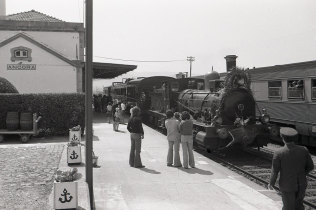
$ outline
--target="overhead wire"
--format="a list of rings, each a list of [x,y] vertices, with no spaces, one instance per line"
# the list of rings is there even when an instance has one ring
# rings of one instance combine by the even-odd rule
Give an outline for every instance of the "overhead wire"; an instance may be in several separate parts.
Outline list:
[[[128,59],[114,58],[99,56],[94,56],[92,57],[98,58],[102,58],[110,60],[128,61],[135,62],[149,62],[147,63],[151,62],[153,63],[157,62],[155,63],[170,62],[180,62],[187,61],[186,59],[170,60],[140,60]]]

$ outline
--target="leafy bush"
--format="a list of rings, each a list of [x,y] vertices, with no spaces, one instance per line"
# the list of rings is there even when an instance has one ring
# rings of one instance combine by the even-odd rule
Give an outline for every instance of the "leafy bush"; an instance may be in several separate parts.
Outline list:
[[[18,93],[18,92],[14,85],[11,84],[7,79],[0,77],[0,93]]]
[[[8,111],[29,112],[38,113],[43,117],[39,123],[39,129],[42,135],[67,135],[69,131],[69,128],[79,125],[84,128],[84,118],[85,114],[84,105],[84,94],[78,93],[71,94],[0,94],[0,129],[5,128],[6,114]]]

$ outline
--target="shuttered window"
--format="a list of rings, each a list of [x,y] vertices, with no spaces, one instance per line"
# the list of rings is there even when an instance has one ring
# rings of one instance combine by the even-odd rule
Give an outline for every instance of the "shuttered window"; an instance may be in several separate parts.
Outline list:
[[[27,58],[28,56],[28,51],[26,50],[18,50],[14,51],[14,56],[17,58]]]
[[[282,85],[281,81],[268,81],[268,97],[271,98],[281,98],[282,96]]]
[[[291,99],[303,99],[304,97],[304,80],[294,79],[296,80],[288,80],[288,98]]]
[[[316,79],[312,79],[312,91],[311,89],[312,95],[312,100],[316,100]]]

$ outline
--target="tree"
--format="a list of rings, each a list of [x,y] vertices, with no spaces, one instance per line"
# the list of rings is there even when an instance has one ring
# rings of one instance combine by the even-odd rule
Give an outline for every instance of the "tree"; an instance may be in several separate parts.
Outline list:
[[[10,83],[7,79],[0,77],[0,93],[19,93],[17,89],[16,90],[15,86]]]

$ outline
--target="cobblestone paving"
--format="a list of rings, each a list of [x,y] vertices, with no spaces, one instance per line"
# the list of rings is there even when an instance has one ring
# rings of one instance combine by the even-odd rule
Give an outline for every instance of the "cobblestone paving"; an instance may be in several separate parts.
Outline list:
[[[8,147],[0,148],[0,210],[4,209],[13,210],[17,209],[30,210],[42,210],[49,209],[48,199],[53,187],[54,175],[56,173],[64,146],[63,144],[40,144],[42,145],[22,146],[14,146],[12,145]]]

